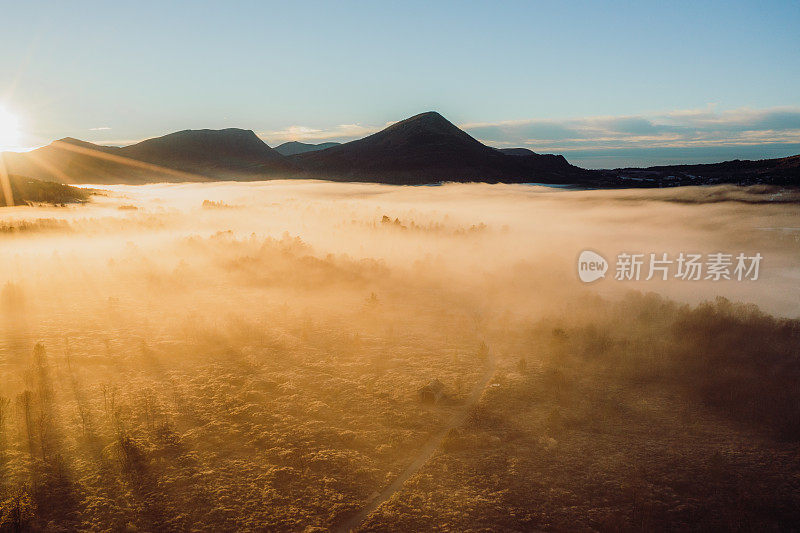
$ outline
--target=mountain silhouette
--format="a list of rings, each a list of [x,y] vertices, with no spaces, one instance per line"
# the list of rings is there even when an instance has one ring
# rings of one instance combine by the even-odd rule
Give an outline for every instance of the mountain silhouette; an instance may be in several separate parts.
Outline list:
[[[290,142],[272,150],[251,130],[232,128],[217,130],[184,130],[122,147],[103,146],[68,137],[29,152],[0,154],[7,173],[29,178],[64,183],[91,183],[100,184],[235,180],[253,180],[302,177],[343,181],[358,181],[417,185],[444,181],[506,183],[567,183],[599,188],[618,187],[644,187],[723,183],[751,184],[755,183],[800,185],[800,156],[757,161],[737,160],[711,164],[659,166],[642,169],[585,170],[570,164],[562,155],[540,154],[526,148],[492,148],[481,143],[437,113],[431,111],[408,118],[367,137],[343,144],[331,143],[313,144]]]
[[[229,128],[220,130],[184,130],[144,141],[118,149],[118,154],[136,160],[215,179],[260,179],[296,173],[296,166],[282,155],[268,146],[251,130]]]
[[[497,150],[507,155],[523,156],[540,155],[527,148],[501,148]]]
[[[23,153],[6,152],[2,154],[6,167],[10,173],[33,178],[64,183],[117,183],[146,181],[137,179],[128,172],[127,167],[119,162],[114,162],[115,154],[120,148],[102,146],[68,137],[54,141],[48,145]]]
[[[122,147],[102,146],[71,138],[65,138],[27,153],[5,153],[4,158],[10,173],[64,183],[95,183],[102,184],[174,181],[249,180],[295,175],[299,172],[293,163],[269,147],[251,131],[231,128],[222,130],[185,130]]]
[[[317,144],[312,144],[295,141],[290,141],[275,147],[275,151],[276,151],[285,156],[289,156],[312,151],[322,150],[339,145],[342,143],[334,142],[328,142]]]
[[[330,179],[361,181],[376,181],[398,184],[420,184],[441,181],[529,182],[538,181],[562,183],[572,181],[584,171],[562,160],[555,160],[534,154],[523,157],[511,156],[481,143],[436,112],[431,111],[417,115],[392,125],[379,132],[364,138],[320,151],[302,153],[291,157],[310,175]]]
[[[756,160],[734,160],[715,163],[654,166],[643,168],[623,168],[611,170],[600,170],[592,171],[592,185],[598,187],[640,187],[692,185],[706,185],[724,183],[746,185],[763,184],[796,186],[800,185],[800,154],[783,158]]]
[[[798,184],[797,179],[800,172],[800,154],[788,157],[772,159],[756,160],[735,160],[718,163],[704,164],[660,166],[649,167],[645,170],[660,172],[678,172],[717,178],[724,178],[730,176],[735,176],[755,178],[770,178],[772,182],[777,179],[789,184],[794,177],[794,184]]]

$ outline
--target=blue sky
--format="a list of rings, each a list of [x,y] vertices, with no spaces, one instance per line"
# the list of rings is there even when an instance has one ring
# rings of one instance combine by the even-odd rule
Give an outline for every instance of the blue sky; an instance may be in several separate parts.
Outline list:
[[[41,145],[64,135],[119,145],[185,128],[245,127],[257,131],[271,146],[292,138],[311,142],[352,139],[424,110],[437,110],[478,138],[496,146],[526,146],[539,151],[560,152],[591,167],[614,161],[648,164],[677,157],[692,160],[783,155],[800,152],[800,2],[585,2],[426,3],[330,2],[87,2],[4,2],[0,54],[0,105],[18,116],[25,146]]]

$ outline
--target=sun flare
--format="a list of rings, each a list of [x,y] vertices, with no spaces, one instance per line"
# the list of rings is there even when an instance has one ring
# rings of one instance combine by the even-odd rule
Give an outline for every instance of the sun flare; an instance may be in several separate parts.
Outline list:
[[[0,105],[0,151],[15,149],[19,149],[21,136],[19,129],[19,120],[17,116],[9,111],[4,107]]]

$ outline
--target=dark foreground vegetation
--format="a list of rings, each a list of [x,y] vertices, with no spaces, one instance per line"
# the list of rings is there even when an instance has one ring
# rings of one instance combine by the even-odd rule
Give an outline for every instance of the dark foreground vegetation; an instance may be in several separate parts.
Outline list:
[[[547,320],[497,334],[506,361],[464,428],[452,431],[434,461],[363,526],[367,531],[450,530],[589,530],[612,531],[694,530],[755,531],[794,530],[800,522],[800,460],[796,452],[800,436],[798,392],[800,385],[800,321],[773,319],[754,308],[720,299],[690,309],[653,295],[632,294],[620,303],[592,300],[587,316]]]
[[[222,247],[240,258],[225,267],[258,287],[280,278],[285,289],[316,292],[324,284],[369,280],[374,291],[352,307],[371,316],[368,321],[338,312],[324,319],[279,306],[267,312],[210,323],[179,314],[136,318],[137,312],[111,297],[91,330],[77,324],[33,346],[19,331],[5,330],[11,345],[3,367],[25,378],[19,387],[5,388],[0,403],[2,528],[202,530],[335,528],[402,469],[453,409],[459,409],[492,349],[500,367],[463,427],[452,430],[434,458],[364,524],[363,530],[513,530],[790,529],[800,521],[798,390],[800,383],[800,322],[767,317],[756,309],[722,300],[688,308],[652,295],[633,294],[617,304],[597,299],[580,302],[585,312],[527,322],[490,321],[476,329],[470,322],[469,301],[452,294],[409,302],[380,281],[385,273],[375,266],[314,258],[290,241],[249,244],[219,239],[186,244],[190,247]],[[2,290],[5,314],[26,304],[23,289],[9,285]],[[445,397],[432,405],[418,396],[431,376],[444,386]],[[152,274],[147,284],[176,283],[170,274]],[[153,331],[146,321],[175,325],[173,330]],[[300,268],[308,275],[301,279],[290,274]]]
[[[22,176],[8,175],[14,205],[51,204],[64,204],[88,201],[89,193],[85,190],[59,183],[28,178]],[[9,203],[5,196],[4,188],[0,188],[0,206],[5,206]]]

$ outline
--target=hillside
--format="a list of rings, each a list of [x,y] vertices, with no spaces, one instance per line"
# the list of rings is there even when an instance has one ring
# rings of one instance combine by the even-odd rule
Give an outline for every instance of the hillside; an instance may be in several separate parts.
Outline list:
[[[268,146],[250,130],[230,128],[221,130],[185,130],[148,140],[119,149],[120,155],[139,161],[218,179],[256,179],[285,175],[296,171],[295,166],[280,154]]]
[[[307,152],[322,150],[340,145],[342,143],[334,142],[328,142],[316,144],[312,144],[295,141],[290,141],[277,146],[274,150],[285,156],[289,156]]]
[[[784,158],[757,160],[735,160],[709,164],[656,166],[644,168],[630,168],[595,171],[594,185],[602,187],[642,187],[700,185],[727,183],[746,185],[763,184],[796,186],[800,185],[800,154]]]
[[[114,183],[114,177],[119,177],[120,182],[137,182],[136,176],[130,174],[130,169],[115,155],[119,148],[113,147],[106,147],[68,137],[54,141],[48,145],[25,153],[15,153],[7,152],[2,155],[9,173],[49,181],[64,183]]]
[[[62,139],[28,153],[4,153],[9,173],[30,176],[43,180],[67,183],[89,183],[108,184],[121,183],[136,184],[140,183],[262,179],[298,173],[295,165],[263,143],[252,131],[237,129],[219,130],[186,130],[147,140],[121,148],[101,146],[71,138]]]
[[[566,162],[543,159],[536,154],[524,157],[510,156],[481,143],[435,112],[426,112],[396,123],[368,137],[320,151],[302,153],[291,157],[312,176],[343,180],[370,181],[398,184],[421,184],[442,181],[522,182],[543,181],[560,183],[573,181],[584,172]]]
[[[85,190],[53,182],[44,181],[13,175],[8,176],[13,205],[21,205],[42,203],[61,204],[82,202],[88,199],[89,193]],[[9,202],[4,187],[0,185],[0,207],[7,206]]]

